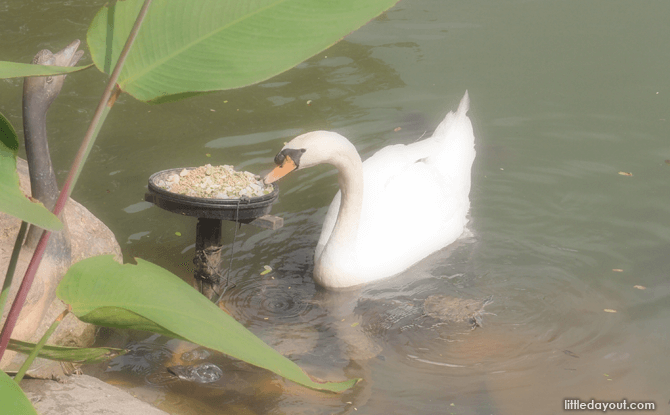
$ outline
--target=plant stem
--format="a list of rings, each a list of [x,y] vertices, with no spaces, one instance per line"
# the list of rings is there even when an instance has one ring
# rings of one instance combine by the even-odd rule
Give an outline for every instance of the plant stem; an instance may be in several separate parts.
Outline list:
[[[4,308],[13,279],[14,273],[19,256],[21,247],[28,227],[28,223],[22,220],[19,230],[10,261],[8,266],[6,275],[0,295],[0,316],[3,316]]]
[[[70,310],[69,305],[68,308],[65,310],[58,316],[47,330],[28,356],[18,371],[13,380],[18,384],[23,378],[32,363],[48,340],[60,323],[69,312]]]
[[[61,213],[83,168],[84,163],[90,152],[105,119],[121,91],[116,83],[127,56],[136,37],[152,0],[145,0],[114,69],[88,129],[70,170],[66,181],[56,202],[53,212],[57,217]],[[18,320],[19,314],[24,304],[45,250],[51,231],[44,231],[38,243],[6,320],[0,335],[0,360],[7,347],[12,332]]]

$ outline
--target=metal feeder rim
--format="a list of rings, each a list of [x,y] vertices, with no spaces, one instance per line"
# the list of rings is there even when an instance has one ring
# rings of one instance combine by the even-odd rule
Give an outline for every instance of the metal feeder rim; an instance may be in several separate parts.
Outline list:
[[[243,206],[254,204],[268,205],[273,203],[278,198],[279,189],[276,183],[272,183],[273,191],[265,195],[245,198],[233,199],[204,198],[180,194],[169,191],[155,184],[155,179],[160,175],[166,175],[175,172],[180,172],[185,169],[190,171],[198,167],[187,167],[185,168],[178,168],[168,169],[154,173],[150,177],[148,181],[148,188],[150,192],[156,193],[164,197],[177,201],[202,207],[209,206],[213,207],[218,206],[222,208]]]

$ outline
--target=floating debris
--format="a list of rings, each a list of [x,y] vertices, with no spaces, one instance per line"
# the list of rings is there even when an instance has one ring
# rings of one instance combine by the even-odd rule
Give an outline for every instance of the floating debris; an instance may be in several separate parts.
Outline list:
[[[641,290],[645,290],[646,288],[645,286],[639,285],[634,285],[634,288]]]
[[[243,197],[257,197],[272,193],[273,187],[264,183],[260,177],[250,172],[234,170],[232,165],[213,166],[207,163],[205,166],[189,169],[183,169],[178,173],[172,173],[156,180],[156,185],[171,192],[194,197],[224,199],[239,199]]]
[[[575,358],[579,358],[579,356],[573,352],[567,349],[562,352],[568,356]]]
[[[604,309],[605,312],[612,313],[617,313],[617,311],[613,309]]]
[[[625,172],[621,171],[617,174],[625,176],[632,176],[634,175],[630,172]]]
[[[271,272],[272,272],[272,268],[270,266],[266,265],[264,265],[264,271],[261,272],[260,275],[265,275]]]
[[[623,269],[612,269],[613,272],[623,272]]]

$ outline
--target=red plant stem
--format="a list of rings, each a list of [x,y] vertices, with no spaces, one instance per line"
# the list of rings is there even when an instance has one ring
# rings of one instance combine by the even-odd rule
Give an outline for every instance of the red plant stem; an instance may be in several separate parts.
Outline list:
[[[91,150],[106,116],[120,93],[120,89],[116,83],[124,63],[146,14],[152,0],[145,0],[114,69],[88,129],[70,170],[66,181],[56,202],[53,212],[57,217],[62,212],[83,167],[84,162]],[[11,334],[18,320],[19,315],[34,280],[35,275],[47,246],[51,231],[44,231],[35,250],[1,332],[0,337],[0,358],[1,360],[9,342]]]

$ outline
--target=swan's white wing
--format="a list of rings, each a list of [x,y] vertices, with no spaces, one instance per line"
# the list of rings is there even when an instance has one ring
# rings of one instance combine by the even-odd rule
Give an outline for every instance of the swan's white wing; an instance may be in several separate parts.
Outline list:
[[[453,197],[456,187],[444,182],[443,178],[435,168],[423,162],[416,162],[406,166],[401,173],[389,178],[385,186],[376,188],[373,195],[365,194],[357,244],[358,260],[367,265],[369,272],[381,272],[391,275],[401,271],[438,249],[453,241],[462,233],[469,204],[468,198]]]
[[[363,208],[359,231],[358,247],[359,259],[370,267],[369,272],[384,272],[392,274],[402,271],[424,257],[456,240],[462,233],[467,222],[469,199],[471,168],[475,155],[473,129],[467,114],[469,100],[466,93],[456,113],[449,113],[431,138],[408,145],[397,145],[384,148],[364,163],[365,186]]]

